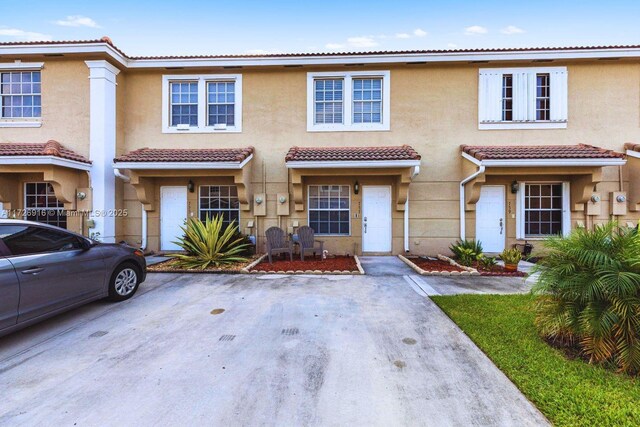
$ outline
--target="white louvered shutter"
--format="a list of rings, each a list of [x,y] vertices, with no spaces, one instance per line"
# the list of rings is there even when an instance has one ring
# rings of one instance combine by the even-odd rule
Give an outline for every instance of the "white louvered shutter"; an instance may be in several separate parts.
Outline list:
[[[479,77],[479,119],[480,123],[500,122],[502,118],[502,73],[491,70],[480,70]]]
[[[567,103],[568,93],[568,87],[567,70],[563,68],[563,69],[551,72],[550,75],[550,119],[553,121],[567,121],[568,117],[568,108]]]

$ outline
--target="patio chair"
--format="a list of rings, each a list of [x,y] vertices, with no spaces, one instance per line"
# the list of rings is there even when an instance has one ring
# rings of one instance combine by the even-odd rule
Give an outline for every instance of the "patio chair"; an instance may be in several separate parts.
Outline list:
[[[313,252],[314,258],[316,254],[316,243],[319,244],[319,253],[322,260],[323,250],[323,241],[314,239],[315,233],[312,227],[307,226],[299,227],[297,231],[300,249],[301,260],[304,261],[305,252]]]
[[[285,238],[286,235],[284,231],[278,227],[271,227],[265,231],[267,251],[269,261],[270,265],[272,262],[272,255],[275,254],[288,253],[289,255],[290,261],[293,261],[293,243]]]

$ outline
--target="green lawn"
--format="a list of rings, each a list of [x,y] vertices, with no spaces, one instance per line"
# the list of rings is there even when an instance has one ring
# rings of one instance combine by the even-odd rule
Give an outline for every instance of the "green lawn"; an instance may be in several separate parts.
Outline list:
[[[550,347],[539,338],[533,325],[534,315],[532,308],[533,298],[529,295],[456,295],[431,297],[547,417],[555,426],[640,426],[640,380],[622,376],[579,360],[567,360],[561,352]]]

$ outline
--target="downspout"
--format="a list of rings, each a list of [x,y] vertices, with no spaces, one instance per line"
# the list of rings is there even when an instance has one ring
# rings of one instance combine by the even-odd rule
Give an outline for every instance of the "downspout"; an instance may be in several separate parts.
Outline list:
[[[409,216],[410,218],[409,211],[409,189],[407,189],[407,197],[405,202],[404,217],[404,249],[405,253],[410,253],[409,230]],[[414,166],[411,177],[412,180],[419,174],[420,170],[420,166]]]
[[[479,162],[473,162],[480,166],[478,170],[466,178],[461,181],[460,186],[460,204],[459,208],[460,222],[460,237],[462,241],[466,240],[466,226],[465,203],[465,184],[469,182],[485,172],[485,167]]]
[[[144,251],[147,245],[147,212],[145,209],[143,204],[141,202],[141,244],[140,249]],[[114,174],[117,178],[121,179],[125,182],[130,182],[130,177],[122,173],[118,168],[114,168]]]

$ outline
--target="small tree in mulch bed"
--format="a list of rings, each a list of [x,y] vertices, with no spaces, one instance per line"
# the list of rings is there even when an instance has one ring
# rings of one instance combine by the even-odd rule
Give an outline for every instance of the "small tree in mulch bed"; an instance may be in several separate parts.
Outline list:
[[[181,227],[185,235],[175,243],[187,252],[184,254],[178,253],[169,255],[175,257],[175,265],[182,268],[203,270],[211,266],[219,266],[246,261],[246,257],[241,255],[246,251],[248,244],[243,242],[244,238],[239,232],[234,220],[223,229],[223,216],[217,216],[212,219],[208,216],[204,222],[197,218],[190,218],[185,226]]]

